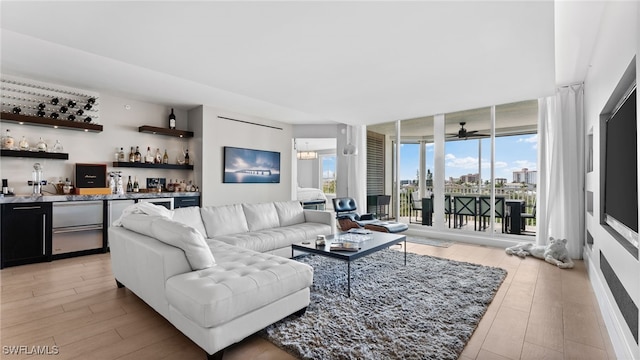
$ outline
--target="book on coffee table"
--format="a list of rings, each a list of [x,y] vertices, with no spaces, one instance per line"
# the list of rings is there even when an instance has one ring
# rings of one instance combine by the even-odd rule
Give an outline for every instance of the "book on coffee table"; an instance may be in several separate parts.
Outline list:
[[[360,248],[357,243],[343,242],[341,243],[332,243],[330,246],[330,250],[333,251],[348,251],[355,252],[359,250]]]

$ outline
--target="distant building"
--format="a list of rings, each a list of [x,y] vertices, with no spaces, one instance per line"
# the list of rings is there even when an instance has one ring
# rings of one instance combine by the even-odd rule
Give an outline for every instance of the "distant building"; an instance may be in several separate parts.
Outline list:
[[[513,174],[513,183],[537,184],[537,170],[530,170],[526,168],[524,168],[520,171],[514,171]]]
[[[475,173],[477,174],[472,174],[462,175],[460,178],[460,180],[464,183],[477,183],[479,180],[479,174]]]

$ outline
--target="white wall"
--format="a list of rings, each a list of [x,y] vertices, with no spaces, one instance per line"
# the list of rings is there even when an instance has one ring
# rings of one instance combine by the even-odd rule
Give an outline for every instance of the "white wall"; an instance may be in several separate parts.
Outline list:
[[[194,109],[189,112],[190,129],[195,132],[195,144],[201,143],[201,155],[195,164],[196,168],[201,169],[198,179],[202,183],[202,206],[231,204],[244,202],[251,203],[291,200],[292,144],[292,125],[241,114],[233,113],[207,106]],[[224,146],[229,146],[261,150],[280,152],[281,175],[279,184],[229,184],[223,183],[223,164]],[[222,119],[219,116],[281,128],[277,129]]]
[[[146,184],[145,178],[152,177],[178,178],[187,180],[195,178],[191,171],[155,169],[111,168],[116,148],[124,147],[127,157],[131,146],[140,146],[142,154],[146,153],[147,146],[151,146],[155,155],[155,149],[159,147],[163,153],[166,148],[170,157],[170,163],[175,163],[176,155],[192,143],[188,140],[172,137],[142,133],[138,133],[138,127],[144,125],[168,127],[168,116],[170,112],[170,106],[135,101],[101,93],[99,97],[100,111],[100,122],[103,126],[103,131],[98,133],[5,123],[0,123],[0,129],[3,134],[8,127],[17,143],[25,135],[31,146],[35,146],[40,136],[51,148],[56,140],[60,140],[64,148],[64,152],[69,153],[69,160],[61,160],[5,157],[0,158],[0,177],[8,179],[10,187],[14,187],[16,194],[29,194],[33,191],[26,183],[30,180],[34,162],[40,162],[44,167],[44,175],[47,180],[57,182],[59,178],[68,178],[73,181],[75,163],[104,163],[109,165],[107,170],[121,170],[125,176],[137,176],[143,189]],[[187,111],[175,109],[178,129],[187,129]],[[53,187],[47,186],[44,190],[54,192]],[[125,109],[125,105],[130,105],[130,110]],[[193,158],[197,156],[189,154]]]
[[[606,257],[618,277],[636,305],[640,305],[640,263],[616,241],[599,223],[601,209],[600,196],[600,173],[602,169],[599,153],[604,150],[600,148],[600,114],[634,55],[640,53],[639,25],[640,21],[640,9],[637,2],[608,2],[600,28],[598,41],[590,63],[591,65],[585,80],[585,128],[587,132],[593,128],[594,140],[594,171],[586,174],[586,190],[594,192],[594,209],[593,214],[586,213],[586,227],[595,239],[592,247],[586,246],[584,251],[585,259],[589,267],[589,274],[618,357],[623,358],[640,358],[640,351],[623,318],[600,270],[600,251]]]

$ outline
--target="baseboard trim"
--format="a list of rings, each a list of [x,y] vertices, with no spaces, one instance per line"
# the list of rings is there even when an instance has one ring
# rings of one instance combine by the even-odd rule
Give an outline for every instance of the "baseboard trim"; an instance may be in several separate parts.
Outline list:
[[[608,295],[607,288],[599,270],[591,257],[592,251],[585,247],[583,251],[583,258],[585,262],[589,278],[597,300],[600,311],[602,315],[610,339],[617,358],[620,359],[638,359],[635,343],[633,343],[633,348],[626,340],[624,328],[626,325],[622,316],[616,316],[614,310],[617,306],[610,296]]]

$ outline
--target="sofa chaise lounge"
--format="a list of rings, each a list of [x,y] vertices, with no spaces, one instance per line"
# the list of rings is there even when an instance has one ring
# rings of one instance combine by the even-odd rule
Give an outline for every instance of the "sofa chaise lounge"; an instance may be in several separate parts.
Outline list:
[[[313,279],[313,269],[307,265],[287,258],[291,255],[290,244],[315,239],[317,235],[328,235],[334,233],[335,221],[329,212],[303,209],[297,201],[257,204],[241,204],[203,208],[193,207],[176,209],[167,216],[134,213],[122,217],[121,226],[112,226],[108,229],[113,272],[119,287],[126,287],[148,304],[205,351],[210,359],[221,359],[225,348],[291,314],[303,315],[310,300],[310,289]]]

